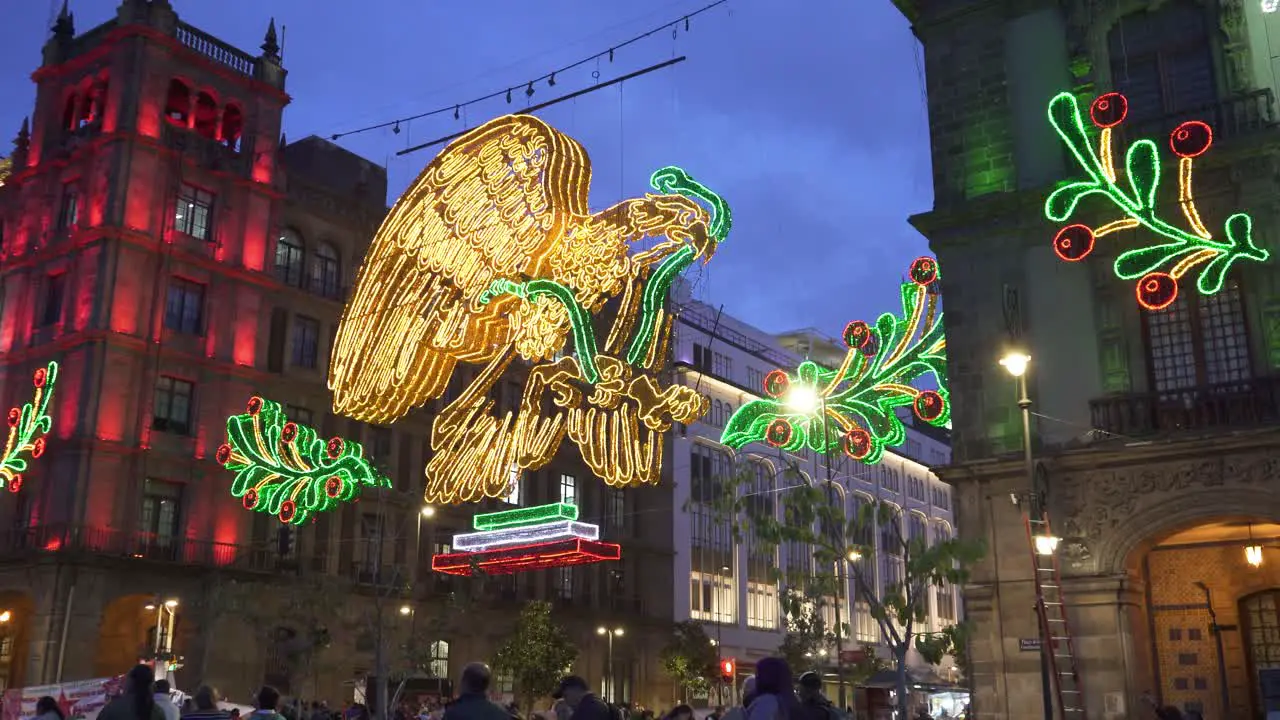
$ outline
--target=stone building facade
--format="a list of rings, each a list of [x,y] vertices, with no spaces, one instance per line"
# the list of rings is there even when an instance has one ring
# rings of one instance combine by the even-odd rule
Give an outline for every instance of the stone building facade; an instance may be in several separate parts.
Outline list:
[[[549,502],[573,495],[583,515],[625,546],[622,563],[470,581],[431,574],[430,554],[447,549],[452,533],[467,529],[475,506],[420,511],[432,405],[389,427],[368,426],[332,415],[326,381],[330,344],[361,257],[386,212],[386,170],[318,137],[287,143],[281,132],[286,76],[273,23],[256,54],[243,51],[180,20],[166,0],[122,0],[113,19],[78,35],[70,11],[60,14],[36,73],[37,103],[0,175],[0,396],[15,406],[30,400],[32,371],[53,359],[61,364],[47,449],[0,508],[0,677],[6,687],[115,675],[166,646],[180,656],[179,687],[210,681],[242,703],[264,681],[309,698],[349,702],[362,677],[375,672],[375,649],[381,641],[390,673],[452,677],[465,661],[490,658],[525,600],[549,599],[582,652],[574,668],[590,678],[603,675],[606,651],[596,625],[624,618],[635,636],[613,650],[627,699],[656,705],[671,696],[657,669],[658,646],[671,622],[671,594],[647,577],[670,556],[670,527],[649,520],[671,505],[662,488],[610,496],[570,447],[540,472],[514,478],[510,505]],[[230,477],[213,459],[227,422],[255,393],[283,403],[290,418],[361,443],[396,486],[295,530],[264,514],[247,512],[229,492]],[[498,403],[517,402],[523,383],[519,367],[493,391]]]
[[[1027,717],[1019,708],[1040,707],[1040,655],[1026,650],[1038,636],[1028,532],[1010,496],[1042,491],[1060,543],[1058,551],[1089,717],[1138,718],[1153,701],[1203,711],[1206,717],[1257,717],[1276,706],[1273,549],[1280,512],[1280,465],[1274,449],[1280,432],[1274,377],[1280,362],[1280,276],[1275,255],[1279,233],[1275,51],[1280,19],[1268,4],[1238,0],[1024,0],[896,0],[924,48],[934,174],[935,207],[911,221],[929,240],[944,270],[950,379],[953,392],[953,464],[939,474],[957,489],[957,524],[964,536],[985,538],[989,550],[964,592],[967,616],[976,626],[971,652],[976,718]],[[1157,203],[1163,217],[1182,224],[1168,133],[1181,122],[1197,118],[1214,127],[1214,148],[1196,161],[1195,192],[1205,224],[1218,231],[1232,212],[1252,214],[1255,242],[1273,253],[1268,263],[1237,263],[1221,293],[1201,296],[1187,278],[1177,301],[1161,312],[1148,312],[1135,303],[1134,282],[1117,279],[1110,262],[1120,250],[1154,242],[1152,235],[1133,229],[1102,239],[1084,262],[1062,263],[1051,246],[1059,225],[1045,219],[1044,200],[1059,182],[1082,174],[1045,118],[1049,100],[1066,90],[1087,102],[1110,90],[1129,97],[1129,116],[1118,132],[1117,154],[1137,138],[1153,138],[1168,162]],[[1023,470],[1017,389],[997,361],[1011,347],[1030,353],[1035,480]],[[1097,227],[1119,215],[1115,208],[1085,204],[1075,221]],[[1247,545],[1262,546],[1262,566],[1242,563]],[[1207,570],[1203,558],[1214,553],[1238,559]]]

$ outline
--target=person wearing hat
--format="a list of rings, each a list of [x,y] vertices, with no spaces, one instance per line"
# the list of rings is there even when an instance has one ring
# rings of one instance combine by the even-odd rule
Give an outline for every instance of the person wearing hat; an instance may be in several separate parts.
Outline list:
[[[807,671],[800,676],[798,693],[803,720],[839,720],[839,716],[832,703],[822,694],[822,681],[820,675],[814,671]]]
[[[613,713],[606,704],[590,692],[588,685],[582,677],[574,675],[568,675],[563,678],[552,697],[558,700],[562,699],[572,709],[571,720],[615,720]]]

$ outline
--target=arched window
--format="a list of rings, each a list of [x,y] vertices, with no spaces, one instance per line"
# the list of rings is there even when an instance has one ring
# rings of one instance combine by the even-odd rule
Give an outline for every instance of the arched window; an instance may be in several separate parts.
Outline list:
[[[94,82],[90,88],[83,114],[81,125],[101,123],[106,106],[109,83],[108,78],[100,78]]]
[[[1108,39],[1112,84],[1115,90],[1124,94],[1129,102],[1129,115],[1136,123],[1214,104],[1217,100],[1212,50],[1205,6],[1196,0],[1170,0],[1152,11],[1141,11],[1124,16],[1109,30]],[[1171,126],[1155,129],[1161,133],[1171,130]]]
[[[301,239],[297,232],[291,229],[286,229],[281,234],[277,242],[275,268],[278,279],[285,284],[301,288],[303,277],[303,247]]]
[[[221,130],[219,140],[230,149],[238,150],[240,146],[241,135],[243,130],[243,113],[237,105],[229,104],[223,110]]]
[[[320,243],[316,248],[310,260],[310,290],[316,293],[329,298],[338,298],[340,293],[339,270],[339,260],[337,251],[333,246],[327,243]]]
[[[428,675],[434,678],[449,678],[449,642],[440,640],[431,643],[430,648],[430,661],[428,667]]]
[[[209,139],[216,139],[218,127],[218,112],[217,105],[212,96],[205,92],[200,92],[196,98],[194,128],[201,135]]]
[[[165,117],[176,124],[186,127],[191,109],[190,100],[190,89],[185,83],[178,79],[173,79],[170,83],[167,94],[165,109]]]

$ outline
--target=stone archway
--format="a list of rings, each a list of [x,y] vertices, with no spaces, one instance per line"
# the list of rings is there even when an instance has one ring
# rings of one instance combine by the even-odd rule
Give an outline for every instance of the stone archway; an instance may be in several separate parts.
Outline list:
[[[102,611],[96,656],[94,661],[95,677],[107,677],[125,673],[142,659],[149,659],[154,652],[158,624],[162,638],[167,631],[168,625],[165,617],[158,623],[159,613],[156,604],[156,596],[149,594],[132,594],[118,597],[106,604]]]
[[[1130,544],[1131,550],[1124,557],[1127,573],[1142,586],[1145,598],[1135,614],[1135,641],[1132,651],[1136,656],[1134,666],[1148,668],[1144,687],[1162,703],[1183,711],[1198,710],[1208,717],[1261,718],[1262,704],[1257,672],[1251,660],[1244,600],[1269,592],[1280,598],[1280,526],[1274,519],[1241,512],[1239,502],[1252,493],[1229,492],[1217,507],[1191,508],[1180,499],[1157,505],[1172,506],[1159,525],[1146,525],[1148,537]],[[1256,567],[1247,560],[1245,547],[1251,545],[1270,548]],[[1259,605],[1257,623],[1280,630],[1280,616],[1273,607],[1264,619]],[[1214,516],[1210,514],[1230,507],[1233,511]],[[1137,537],[1135,530],[1120,537]]]
[[[0,591],[0,690],[26,685],[28,651],[31,629],[35,622],[35,604],[33,599],[28,593],[17,591]]]

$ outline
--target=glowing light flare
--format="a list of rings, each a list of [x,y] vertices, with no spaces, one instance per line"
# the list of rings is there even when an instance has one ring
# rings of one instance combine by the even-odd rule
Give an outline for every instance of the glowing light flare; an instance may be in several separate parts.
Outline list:
[[[1263,548],[1259,545],[1249,545],[1244,548],[1246,561],[1251,567],[1260,567],[1263,563]]]
[[[1200,121],[1186,121],[1170,132],[1169,147],[1179,159],[1179,205],[1189,231],[1165,221],[1157,211],[1162,165],[1155,142],[1143,139],[1131,144],[1123,158],[1128,189],[1120,187],[1112,156],[1112,130],[1127,118],[1128,103],[1122,94],[1111,92],[1096,99],[1090,107],[1090,120],[1101,129],[1097,151],[1086,133],[1077,101],[1071,93],[1061,93],[1049,103],[1048,119],[1086,176],[1063,184],[1045,199],[1045,216],[1054,223],[1068,221],[1084,196],[1101,195],[1128,217],[1093,229],[1080,224],[1063,226],[1054,237],[1054,252],[1065,261],[1079,261],[1092,252],[1094,240],[1111,232],[1143,226],[1163,240],[1118,254],[1113,269],[1120,279],[1138,280],[1134,290],[1139,304],[1150,311],[1168,307],[1177,296],[1179,279],[1195,269],[1197,291],[1206,295],[1220,291],[1232,266],[1239,260],[1266,262],[1271,254],[1254,243],[1251,217],[1243,212],[1228,216],[1221,237],[1215,237],[1204,223],[1196,206],[1192,188],[1193,160],[1209,150],[1214,139],[1210,126]]]
[[[364,456],[361,444],[338,437],[321,440],[314,429],[287,420],[280,404],[255,396],[248,402],[245,413],[227,419],[227,442],[215,451],[215,460],[236,475],[231,488],[232,495],[240,499],[245,509],[274,514],[283,523],[301,525],[311,520],[315,514],[336,508],[339,503],[357,501],[364,487],[391,487],[391,482],[377,471]]]
[[[1054,555],[1060,543],[1060,538],[1055,536],[1043,535],[1038,535],[1033,537],[1033,543],[1036,554],[1044,556]]]
[[[594,214],[588,213],[589,159],[580,144],[530,115],[500,117],[462,136],[432,160],[392,209],[372,242],[336,335],[329,376],[336,412],[367,422],[388,423],[443,393],[458,363],[482,366],[477,376],[433,421],[425,498],[427,503],[452,503],[507,496],[511,469],[535,470],[550,460],[566,436],[578,445],[589,468],[612,486],[655,483],[661,474],[663,435],[675,422],[690,423],[706,412],[706,400],[688,387],[661,387],[654,374],[664,358],[672,320],[664,305],[673,279],[698,258],[708,259],[730,229],[729,209],[722,199],[675,167],[663,168],[651,176],[651,185],[662,193],[628,200]],[[533,363],[518,410],[497,414],[489,392],[516,356]],[[598,347],[593,318],[609,300],[621,297],[620,311],[603,347]],[[636,240],[665,237],[650,249],[628,254]],[[575,354],[549,362],[572,336]]]
[[[825,369],[810,361],[802,362],[791,376],[778,369],[766,375],[767,397],[746,403],[729,418],[720,441],[734,449],[758,442],[792,452],[807,448],[823,454],[838,449],[854,459],[869,464],[880,462],[884,449],[905,443],[906,431],[896,409],[910,406],[921,421],[941,426],[949,422],[950,408],[945,372],[946,344],[935,285],[939,278],[936,261],[928,257],[914,261],[908,274],[910,280],[901,286],[902,316],[886,313],[873,326],[862,322],[850,323],[845,329],[846,355],[836,370]],[[930,375],[937,389],[920,389],[911,384]]]
[[[10,409],[5,417],[9,429],[3,453],[0,457],[0,486],[14,493],[19,491],[23,483],[23,474],[28,468],[28,458],[37,459],[43,455],[47,446],[47,437],[52,430],[53,422],[48,409],[56,387],[59,364],[51,361],[45,366],[37,369],[33,375],[34,395],[32,401]]]
[[[508,547],[478,553],[452,553],[436,555],[432,557],[432,569],[437,572],[468,577],[475,571],[484,574],[508,574],[533,570],[620,560],[621,548],[618,544],[578,539],[572,540]]]

